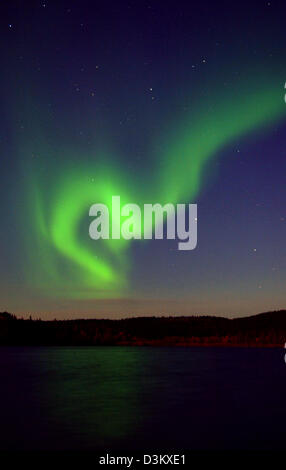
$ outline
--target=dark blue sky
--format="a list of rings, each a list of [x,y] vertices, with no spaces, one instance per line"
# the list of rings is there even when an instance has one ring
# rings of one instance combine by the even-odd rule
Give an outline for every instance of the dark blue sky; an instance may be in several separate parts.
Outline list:
[[[106,316],[113,317],[143,314],[211,314],[235,316],[285,307],[286,214],[285,205],[286,145],[285,118],[270,120],[250,131],[239,134],[219,147],[204,167],[195,199],[181,202],[198,204],[198,247],[192,252],[177,251],[177,241],[136,242],[129,248],[127,288],[118,299],[116,292],[100,298],[71,298],[68,291],[55,290],[45,273],[53,248],[43,243],[38,254],[32,243],[36,222],[30,216],[31,206],[30,188],[36,178],[46,202],[56,191],[62,174],[99,163],[98,151],[102,149],[114,157],[115,174],[122,175],[139,194],[152,194],[157,182],[152,176],[159,155],[162,176],[167,165],[165,154],[173,135],[180,140],[179,128],[190,122],[190,136],[198,115],[212,116],[218,129],[232,122],[248,120],[237,108],[240,101],[252,100],[257,86],[277,91],[277,98],[283,105],[286,78],[285,55],[286,46],[285,21],[286,8],[284,2],[266,1],[233,4],[226,1],[179,2],[159,1],[100,2],[94,1],[42,1],[18,2],[13,0],[1,6],[1,130],[0,137],[1,159],[1,202],[0,289],[2,301],[0,308],[25,315],[32,314],[45,318],[81,316]],[[64,276],[75,279],[79,276],[76,264]],[[62,269],[61,255],[54,253],[58,272]],[[204,147],[205,133],[213,130],[202,128],[200,138]],[[263,112],[261,102],[257,100],[257,115]],[[183,165],[178,154],[175,166]],[[229,112],[218,111],[221,105]],[[172,173],[168,170],[168,177],[172,183]],[[180,188],[178,176],[175,187]]]

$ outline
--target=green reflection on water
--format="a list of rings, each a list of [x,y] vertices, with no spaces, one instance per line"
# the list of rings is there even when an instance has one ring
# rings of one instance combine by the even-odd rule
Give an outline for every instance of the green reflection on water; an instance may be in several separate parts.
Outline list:
[[[46,350],[39,360],[42,378],[39,392],[43,397],[42,410],[46,417],[47,426],[56,431],[59,435],[69,436],[68,448],[74,442],[82,447],[95,448],[109,445],[120,445],[121,440],[131,438],[134,425],[138,426],[140,414],[140,387],[139,376],[136,371],[142,370],[142,361],[143,357],[138,354],[135,348],[120,348],[106,347],[83,348],[53,348]]]

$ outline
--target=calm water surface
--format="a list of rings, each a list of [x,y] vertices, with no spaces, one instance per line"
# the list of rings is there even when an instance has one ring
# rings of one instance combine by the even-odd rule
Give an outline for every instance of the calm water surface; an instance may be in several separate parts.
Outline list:
[[[0,352],[0,449],[54,450],[61,449],[95,450],[202,449],[284,449],[286,441],[286,368],[283,349],[194,348],[68,347],[39,348],[1,347]]]

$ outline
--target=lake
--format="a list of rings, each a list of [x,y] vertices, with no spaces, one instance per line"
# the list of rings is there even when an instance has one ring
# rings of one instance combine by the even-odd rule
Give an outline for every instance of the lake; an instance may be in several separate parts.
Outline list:
[[[178,450],[283,449],[285,445],[286,411],[286,367],[283,349],[195,347],[191,348],[110,347],[0,347],[0,450],[132,450],[171,449]]]

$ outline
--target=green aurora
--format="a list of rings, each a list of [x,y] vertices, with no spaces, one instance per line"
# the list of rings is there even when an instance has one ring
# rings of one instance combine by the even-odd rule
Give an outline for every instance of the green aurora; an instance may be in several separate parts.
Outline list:
[[[271,76],[267,81],[265,72],[263,83],[250,80],[247,84],[233,85],[231,91],[217,88],[213,96],[206,94],[203,102],[193,98],[189,116],[177,121],[170,132],[154,143],[154,149],[159,149],[152,160],[152,166],[145,174],[148,178],[148,184],[144,184],[144,179],[128,175],[111,152],[104,152],[100,155],[96,154],[97,164],[84,163],[84,158],[80,164],[55,168],[50,181],[48,192],[44,190],[45,186],[42,180],[42,173],[37,170],[36,165],[32,168],[28,180],[28,212],[30,231],[26,239],[26,246],[28,273],[28,283],[54,297],[83,299],[102,298],[116,298],[125,295],[130,287],[130,274],[132,267],[132,255],[129,250],[131,243],[142,243],[142,241],[108,240],[93,241],[89,238],[88,229],[91,220],[88,214],[90,206],[95,203],[104,203],[110,208],[112,195],[120,195],[122,205],[128,203],[136,203],[141,206],[145,203],[195,203],[207,180],[207,165],[213,158],[219,158],[219,152],[237,138],[255,131],[260,131],[282,119],[285,112],[282,84]]]

